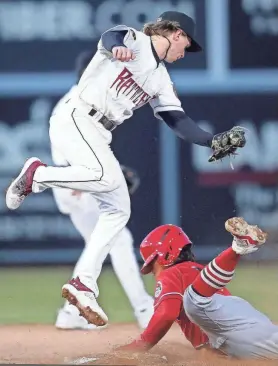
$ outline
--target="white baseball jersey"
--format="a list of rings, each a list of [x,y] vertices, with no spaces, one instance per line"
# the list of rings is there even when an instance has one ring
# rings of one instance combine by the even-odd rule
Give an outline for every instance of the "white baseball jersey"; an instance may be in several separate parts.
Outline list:
[[[69,100],[74,98],[77,93],[78,93],[77,89],[77,85],[73,85],[69,91],[61,98],[59,100],[55,106],[54,107],[51,114],[52,115],[56,114],[57,110]]]
[[[80,100],[86,104],[93,107],[117,125],[121,124],[125,120],[129,118],[133,115],[133,111],[141,107],[147,103],[150,103],[156,117],[159,118],[158,112],[170,110],[178,110],[183,111],[180,100],[176,96],[170,77],[163,62],[158,62],[151,41],[150,37],[141,32],[123,25],[111,29],[113,30],[127,30],[124,40],[124,44],[134,52],[136,58],[127,62],[122,62],[113,58],[111,53],[104,48],[100,39],[97,51],[82,76],[78,84],[75,104],[77,105]]]

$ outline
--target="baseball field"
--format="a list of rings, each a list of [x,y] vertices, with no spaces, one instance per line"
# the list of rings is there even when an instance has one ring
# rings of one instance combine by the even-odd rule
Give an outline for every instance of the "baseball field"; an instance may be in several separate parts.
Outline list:
[[[107,329],[100,331],[66,331],[56,330],[53,325],[56,313],[63,301],[60,295],[61,286],[69,278],[71,269],[63,267],[47,267],[45,268],[12,268],[0,270],[1,282],[0,341],[0,363],[80,364],[105,365],[188,365],[192,366],[227,365],[272,364],[277,366],[277,362],[247,362],[231,361],[202,352],[197,352],[186,342],[178,328],[174,326],[164,340],[149,353],[143,356],[118,354],[113,350],[116,346],[127,343],[140,333],[135,322],[131,308],[126,297],[115,276],[109,267],[105,268],[100,278],[99,284],[101,291],[100,302],[110,317],[110,325]],[[242,296],[268,315],[275,321],[278,321],[277,305],[278,301],[278,264],[257,264],[240,265],[232,283],[229,287],[236,295]],[[151,276],[145,276],[144,280],[150,293],[153,292],[154,282]]]

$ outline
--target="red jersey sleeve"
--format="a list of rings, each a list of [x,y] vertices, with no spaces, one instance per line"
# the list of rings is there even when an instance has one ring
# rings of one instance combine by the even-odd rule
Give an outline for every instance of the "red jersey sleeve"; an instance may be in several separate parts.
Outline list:
[[[165,301],[160,302],[155,310],[153,315],[147,327],[138,340],[133,341],[132,343],[127,345],[120,348],[122,350],[128,350],[138,352],[147,350],[151,348],[161,340],[168,331],[179,315],[180,311],[180,300],[175,298],[165,297]]]
[[[170,270],[166,270],[161,273],[156,283],[154,307],[154,313],[146,329],[141,335],[139,339],[124,347],[124,349],[135,350],[139,351],[149,349],[155,345],[168,331],[172,325],[177,319],[182,308],[183,293],[182,282],[179,272],[172,269]]]

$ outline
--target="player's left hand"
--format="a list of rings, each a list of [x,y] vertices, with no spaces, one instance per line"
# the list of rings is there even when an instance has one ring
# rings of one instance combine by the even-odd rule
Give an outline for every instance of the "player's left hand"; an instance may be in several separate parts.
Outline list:
[[[211,162],[223,159],[225,156],[235,155],[238,148],[243,148],[246,143],[245,132],[243,128],[239,126],[236,126],[231,129],[222,133],[215,135],[213,138],[211,147],[213,151],[213,153],[208,161]]]
[[[143,341],[140,336],[140,338],[135,340],[128,344],[127,344],[117,347],[115,351],[131,353],[143,353],[147,351],[151,348],[149,344]]]

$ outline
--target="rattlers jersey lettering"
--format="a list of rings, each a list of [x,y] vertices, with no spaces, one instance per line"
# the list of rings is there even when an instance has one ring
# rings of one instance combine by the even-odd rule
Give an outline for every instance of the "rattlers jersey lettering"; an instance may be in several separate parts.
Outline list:
[[[79,100],[96,109],[116,124],[120,124],[125,120],[131,117],[134,111],[139,108],[148,103],[152,106],[155,116],[159,118],[157,113],[161,111],[174,110],[178,110],[183,111],[181,104],[174,91],[172,82],[166,69],[164,63],[157,63],[153,51],[150,38],[141,32],[126,26],[118,26],[110,30],[126,30],[127,32],[123,43],[134,52],[136,58],[127,62],[122,62],[113,58],[111,53],[104,48],[100,39],[98,46],[98,50],[83,74],[77,86],[76,104]]]

